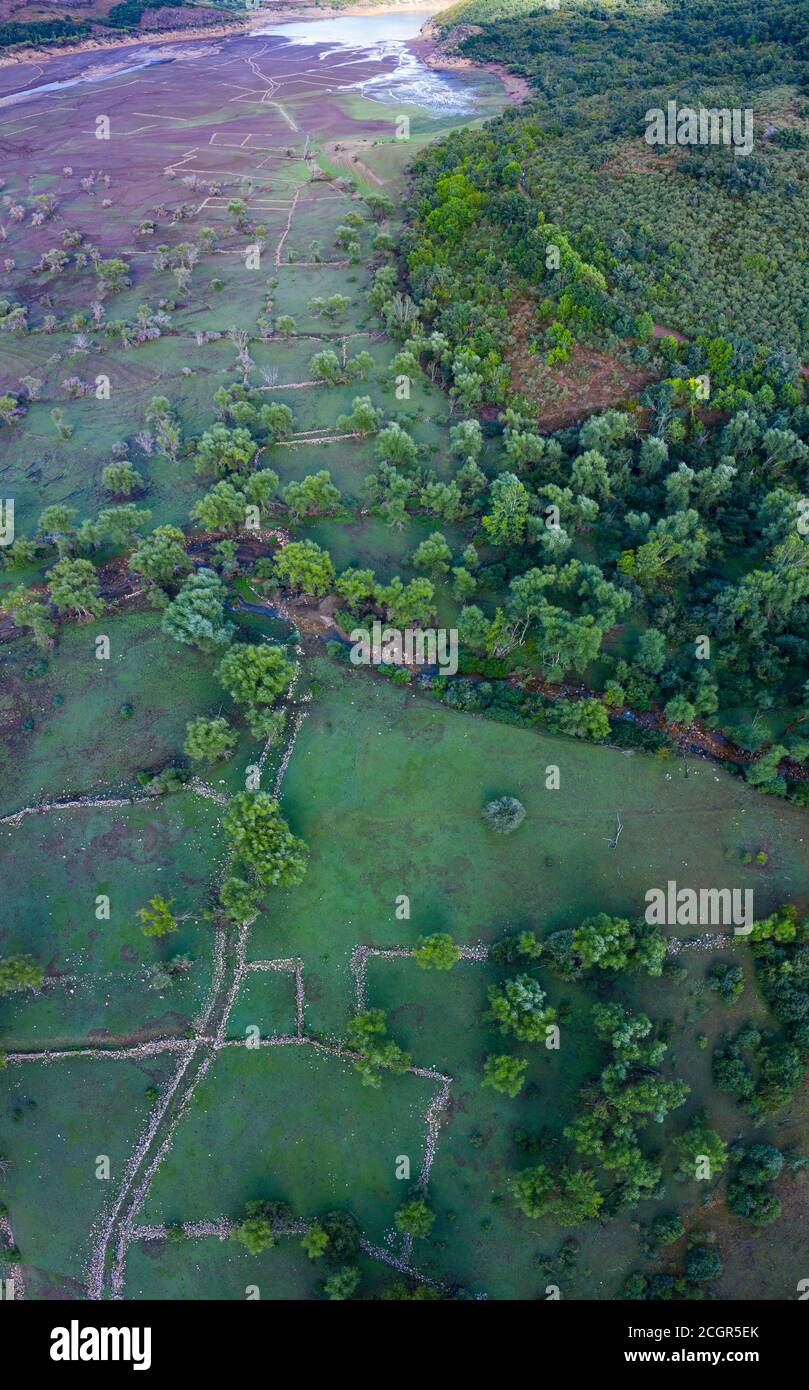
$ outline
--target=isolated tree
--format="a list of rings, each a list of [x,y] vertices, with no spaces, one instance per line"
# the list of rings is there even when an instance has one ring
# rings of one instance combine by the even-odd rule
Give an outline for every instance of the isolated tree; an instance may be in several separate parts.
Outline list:
[[[392,1040],[387,1038],[386,1016],[382,1009],[370,1009],[358,1013],[350,1019],[347,1028],[348,1046],[360,1055],[354,1060],[354,1068],[361,1076],[363,1085],[378,1089],[381,1085],[381,1075],[386,1069],[398,1074],[406,1072],[411,1064],[411,1057]]]
[[[113,461],[104,467],[102,474],[102,485],[104,489],[113,495],[123,496],[127,497],[144,486],[144,479],[128,460]]]
[[[278,802],[264,792],[242,792],[231,799],[222,824],[232,847],[241,860],[252,870],[261,884],[285,887],[299,884],[305,875],[309,854],[305,842],[293,835],[281,814]]]
[[[336,352],[331,349],[324,349],[314,354],[307,365],[313,380],[322,381],[328,385],[336,385],[346,381],[346,373]]]
[[[504,796],[487,803],[482,812],[484,819],[491,828],[501,834],[506,835],[510,834],[520,826],[525,817],[526,813],[524,806],[516,798],[509,796]]]
[[[212,718],[198,716],[187,723],[184,747],[185,754],[194,761],[210,763],[226,759],[230,756],[237,742],[237,735],[224,716]]]
[[[424,1239],[428,1237],[430,1233],[436,1217],[423,1198],[412,1198],[398,1208],[394,1214],[394,1221],[398,1229],[404,1234]]]
[[[164,936],[177,930],[177,918],[171,913],[172,900],[165,901],[160,895],[154,895],[143,908],[138,909],[137,914],[144,935],[158,937]]]
[[[460,958],[460,950],[455,944],[449,934],[443,933],[435,933],[428,936],[418,936],[412,954],[417,963],[423,968],[441,970],[447,970],[452,968]]]
[[[98,289],[99,298],[103,298],[106,294],[117,292],[131,283],[128,263],[117,257],[105,261],[101,260],[96,262],[95,269],[98,279]]]
[[[203,568],[191,573],[184,582],[178,594],[165,610],[162,621],[162,631],[180,643],[193,646],[204,652],[217,652],[230,643],[235,626],[224,619],[224,604],[227,593],[225,586],[214,571]]]
[[[44,975],[43,969],[38,964],[34,956],[21,954],[0,959],[0,996],[27,989],[38,990],[41,986]]]
[[[259,646],[238,644],[223,657],[216,670],[217,679],[234,701],[252,708],[269,705],[288,689],[294,674],[294,666],[287,658],[283,648],[276,644],[269,643]]]
[[[382,416],[382,411],[374,407],[369,396],[355,397],[352,403],[352,410],[350,414],[337,416],[336,427],[338,431],[366,435],[374,433],[379,427]]]
[[[527,1061],[506,1054],[488,1055],[485,1062],[482,1085],[490,1087],[512,1098],[516,1097],[524,1083]]]
[[[282,499],[293,515],[300,518],[309,515],[327,514],[338,509],[342,501],[340,491],[332,484],[330,472],[321,469],[317,474],[306,476],[303,480],[290,482],[281,492]]]

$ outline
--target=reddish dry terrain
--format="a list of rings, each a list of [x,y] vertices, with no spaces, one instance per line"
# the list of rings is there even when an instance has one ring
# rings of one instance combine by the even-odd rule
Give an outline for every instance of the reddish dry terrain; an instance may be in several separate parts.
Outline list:
[[[524,299],[513,306],[511,314],[511,329],[507,356],[513,388],[537,404],[539,423],[548,431],[574,424],[590,415],[635,398],[653,377],[647,370],[627,367],[613,356],[576,343],[571,348],[569,360],[564,364],[548,367],[541,353],[533,352],[529,346],[531,336],[541,331],[537,321],[535,303]]]

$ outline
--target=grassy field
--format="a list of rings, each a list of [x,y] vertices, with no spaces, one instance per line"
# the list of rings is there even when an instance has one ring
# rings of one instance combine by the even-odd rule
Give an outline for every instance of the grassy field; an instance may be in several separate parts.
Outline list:
[[[85,1264],[91,1247],[91,1231],[120,1182],[135,1136],[151,1108],[150,1091],[164,1081],[173,1064],[161,1056],[137,1063],[82,1058],[43,1066],[34,1064],[12,1071],[4,1088],[2,1107],[4,1133],[13,1135],[14,1163],[5,1180],[5,1194],[12,1216],[16,1241],[23,1252],[24,1274],[29,1295],[38,1298],[83,1297]],[[100,1158],[109,1158],[109,1180],[96,1176]]]
[[[212,932],[202,915],[222,862],[222,845],[217,835],[220,807],[191,794],[183,792],[164,801],[114,809],[90,807],[52,813],[1,830],[4,860],[14,866],[13,882],[7,883],[6,908],[0,941],[3,956],[32,951],[46,970],[45,988],[32,999],[19,993],[0,1000],[0,1024],[5,1049],[106,1043],[178,1033],[190,1025],[209,987]],[[134,914],[157,891],[173,901],[173,911],[180,920],[177,931],[157,940],[144,937]],[[165,993],[148,988],[148,966],[176,955],[190,955],[194,965]],[[109,898],[109,920],[96,919],[98,895]]]
[[[148,1223],[241,1218],[244,1202],[255,1199],[281,1199],[289,1203],[296,1218],[310,1219],[336,1207],[351,1209],[369,1238],[380,1244],[392,1229],[392,1214],[403,1193],[394,1173],[397,1155],[408,1154],[417,1172],[425,1141],[424,1111],[437,1090],[437,1082],[408,1074],[389,1077],[380,1091],[367,1091],[349,1063],[306,1046],[290,1045],[251,1050],[240,1047],[222,1051],[196,1093],[193,1110],[180,1124],[173,1145],[154,1182],[143,1209],[143,1220]],[[196,1174],[192,1187],[188,1182],[188,1172]]]
[[[291,824],[311,845],[310,870],[301,888],[278,895],[270,920],[256,923],[250,948],[255,957],[302,952],[324,983],[323,998],[307,1008],[307,1024],[321,1031],[338,1029],[352,994],[348,960],[355,944],[410,945],[421,932],[448,931],[460,942],[491,941],[507,929],[530,927],[544,932],[575,924],[593,911],[641,915],[647,890],[675,878],[681,886],[753,888],[756,913],[766,913],[785,895],[804,899],[809,891],[805,815],[795,807],[761,797],[708,762],[692,764],[686,780],[679,762],[626,753],[466,716],[319,658],[315,668],[323,693],[305,722],[284,783],[283,806]],[[528,816],[518,832],[505,840],[488,830],[480,813],[487,800],[509,793],[525,805]],[[770,853],[767,866],[742,865],[741,854],[752,848]],[[411,919],[403,922],[394,917],[397,895],[410,897]],[[546,767],[560,767],[560,790],[545,790]],[[618,810],[625,826],[617,850],[608,848]]]
[[[462,945],[490,944],[506,931],[529,928],[544,936],[598,911],[640,916],[649,887],[752,887],[758,917],[787,897],[809,903],[806,813],[758,793],[708,762],[653,758],[459,714],[424,695],[330,660],[319,643],[303,639],[294,715],[304,718],[268,756],[261,782],[268,789],[290,755],[281,787],[282,812],[311,853],[303,885],[272,891],[250,929],[219,933],[206,915],[227,859],[220,818],[260,752],[214,677],[214,660],[161,635],[159,614],[139,599],[85,623],[62,623],[57,647],[42,654],[24,637],[0,645],[0,817],[68,796],[127,802],[50,811],[0,825],[6,909],[0,929],[0,956],[32,951],[46,970],[43,990],[0,999],[0,1043],[10,1053],[136,1046],[153,1039],[194,1040],[200,1069],[184,1082],[174,1053],[38,1061],[13,1056],[2,1080],[0,1153],[12,1166],[1,1175],[30,1298],[83,1295],[92,1235],[151,1116],[162,1156],[143,1203],[121,1215],[125,1298],[218,1298],[315,1299],[326,1270],[307,1260],[293,1236],[259,1259],[212,1235],[175,1242],[139,1234],[142,1225],[238,1220],[250,1199],[283,1198],[300,1222],[337,1208],[353,1211],[367,1239],[395,1258],[402,1244],[392,1218],[409,1185],[395,1174],[404,1155],[416,1180],[428,1149],[428,1109],[451,1078],[429,1182],[436,1227],[413,1251],[413,1265],[428,1277],[497,1299],[544,1297],[550,1267],[566,1298],[614,1298],[639,1253],[631,1217],[578,1230],[579,1256],[565,1267],[560,1227],[520,1216],[507,1187],[524,1164],[513,1132],[552,1129],[561,1155],[580,1089],[604,1064],[590,1018],[595,989],[538,973],[565,1020],[561,1052],[524,1048],[528,1083],[514,1102],[480,1085],[484,1059],[501,1041],[486,1018],[487,988],[504,975],[488,960],[464,960],[449,975],[424,972],[409,958],[367,960],[366,1004],[388,1011],[390,1033],[417,1067],[370,1090],[336,1046],[357,1003],[354,948],[411,947],[421,934],[444,930]],[[209,481],[195,474],[190,443],[216,420],[215,391],[243,379],[231,327],[249,335],[248,384],[295,412],[294,439],[258,456],[285,483],[327,468],[353,513],[289,526],[328,549],[336,567],[371,566],[380,580],[413,577],[412,552],[430,531],[442,530],[457,562],[475,527],[413,518],[396,530],[354,505],[377,460],[372,438],[318,442],[360,394],[413,434],[424,465],[450,480],[449,399],[423,376],[406,402],[395,399],[390,364],[395,348],[368,304],[376,227],[358,194],[399,195],[413,153],[460,118],[367,100],[349,81],[375,75],[378,65],[291,60],[277,89],[267,56],[239,39],[218,64],[191,57],[104,85],[115,127],[127,135],[128,177],[121,176],[120,148],[86,151],[99,88],[77,87],[31,103],[30,152],[10,167],[4,192],[25,202],[25,225],[12,229],[15,293],[30,300],[30,333],[0,339],[0,389],[19,393],[24,375],[39,380],[39,399],[0,433],[0,482],[15,494],[19,533],[30,534],[45,502],[75,506],[80,520],[109,504],[100,479],[114,444],[127,440],[153,524],[182,524]],[[711,1084],[710,1051],[727,1028],[766,1019],[743,948],[728,940],[726,958],[745,961],[747,992],[730,1010],[705,988],[711,952],[683,951],[687,977],[675,995],[669,981],[621,980],[620,997],[671,1028],[670,1073],[687,1077],[693,1093],[662,1134],[666,1140],[703,1104],[727,1140],[747,1123],[735,1103]],[[104,302],[106,320],[135,322],[141,306],[169,305],[170,326],[160,337],[125,348],[98,325],[69,325],[97,293],[91,267],[44,275],[37,258],[70,227],[128,263],[132,284]],[[199,770],[208,787],[147,800],[136,775],[180,762],[187,720],[222,712],[241,729],[229,763]],[[798,1264],[799,1182],[784,1185],[793,1224],[765,1263],[718,1205],[710,1215],[741,1256],[722,1288],[744,1296],[756,1262],[766,1297],[783,1297]],[[168,395],[184,439],[175,461],[138,444],[149,399]],[[311,385],[309,361],[324,346],[374,359],[368,378],[333,387]],[[188,288],[158,264],[157,245],[193,242],[202,226],[217,230],[217,248],[200,252]],[[157,941],[143,937],[135,913],[156,892],[173,900],[179,931]],[[515,836],[495,836],[480,813],[498,795],[518,796],[528,814]],[[226,207],[238,195],[263,229],[259,273],[245,265],[247,237]],[[480,97],[472,125],[503,105],[502,86],[489,73],[469,77]],[[290,627],[255,614],[233,615],[242,636],[287,640]],[[806,1145],[808,1128],[799,1105],[760,1132]],[[376,1297],[396,1274],[363,1254],[359,1297]],[[354,264],[337,244],[337,228],[355,210],[366,215]],[[72,395],[65,379],[111,379],[110,401]],[[182,954],[189,962],[170,987],[152,988],[151,968]],[[53,225],[33,224],[31,197],[53,191],[59,206]],[[333,324],[308,306],[313,297],[346,295],[348,308]],[[0,598],[15,582],[42,583],[40,566],[1,573]],[[698,1219],[702,1193],[672,1189],[665,1198]],[[437,583],[438,620],[453,624],[460,605]],[[482,460],[490,473],[505,466],[501,443],[487,438]],[[82,175],[109,164],[112,183],[82,188]],[[474,598],[489,613],[503,593],[490,587]],[[265,325],[282,314],[296,321],[286,337]],[[110,1183],[94,1177],[98,1155],[110,1157]],[[399,116],[411,117],[411,140],[393,138]],[[97,635],[110,637],[110,661],[95,658]],[[72,434],[59,439],[52,409],[61,409]],[[560,790],[545,788],[548,768],[559,768]],[[110,898],[110,919],[96,919],[99,897]],[[304,986],[300,1037],[295,968]],[[61,320],[54,332],[42,327],[55,304]],[[256,1028],[265,1047],[241,1046]],[[176,1076],[176,1108],[163,1108]],[[635,634],[613,635],[616,653]],[[766,864],[741,862],[765,850]]]

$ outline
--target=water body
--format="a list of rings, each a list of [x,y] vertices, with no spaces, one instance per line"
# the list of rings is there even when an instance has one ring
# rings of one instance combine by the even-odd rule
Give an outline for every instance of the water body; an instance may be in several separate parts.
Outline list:
[[[477,110],[476,77],[436,72],[426,66],[408,46],[435,10],[422,10],[365,16],[350,16],[272,25],[221,41],[223,52],[230,43],[256,42],[272,38],[285,53],[292,47],[318,48],[317,60],[327,63],[330,74],[336,68],[379,63],[379,73],[358,81],[347,81],[341,90],[358,92],[370,99],[394,106],[416,105],[436,119],[473,113]],[[50,82],[36,83],[0,98],[0,107],[15,105],[35,97],[85,84],[100,83],[174,60],[170,44],[160,47],[154,42],[136,50],[129,62],[120,67],[111,51],[82,55],[80,59],[90,68]],[[268,71],[272,71],[272,56],[263,60]],[[65,53],[67,60],[78,56]]]
[[[345,55],[345,66],[350,66],[361,53],[363,62],[379,62],[389,68],[392,59],[396,67],[358,82],[345,84],[344,90],[359,90],[365,97],[391,105],[417,105],[437,118],[473,113],[477,105],[471,81],[429,69],[408,47],[408,42],[418,36],[422,26],[436,11],[426,10],[359,16],[348,16],[311,21],[298,21],[287,24],[271,24],[255,32],[261,35],[277,37],[300,46],[321,46],[320,61]],[[341,65],[331,62],[330,69]]]

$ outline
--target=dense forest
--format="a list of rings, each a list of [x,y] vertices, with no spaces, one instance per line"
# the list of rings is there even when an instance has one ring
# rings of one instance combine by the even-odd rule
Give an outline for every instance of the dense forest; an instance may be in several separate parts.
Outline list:
[[[426,149],[414,162],[403,256],[418,327],[409,345],[449,385],[461,409],[481,415],[486,431],[505,440],[504,471],[494,481],[481,525],[509,593],[502,619],[548,654],[539,661],[546,678],[580,677],[599,659],[604,700],[635,711],[664,706],[669,720],[689,727],[696,717],[759,749],[777,727],[780,736],[755,776],[782,795],[808,753],[806,712],[809,701],[809,505],[806,500],[809,418],[800,364],[809,347],[805,228],[809,211],[806,5],[781,0],[762,11],[751,4],[681,5],[673,15],[649,6],[564,8],[513,19],[488,23],[485,3],[451,12],[457,22],[473,16],[481,31],[459,39],[464,55],[501,62],[531,79],[537,98],[479,130],[460,131]],[[652,147],[643,140],[645,111],[671,102],[755,109],[755,147],[746,157],[728,146]],[[549,428],[547,409],[594,360],[620,362],[635,385],[598,413],[585,405],[567,428]],[[489,654],[505,647],[475,604],[460,619],[467,644]],[[617,623],[623,635],[620,649],[602,639]],[[780,725],[766,717],[782,706]]]

